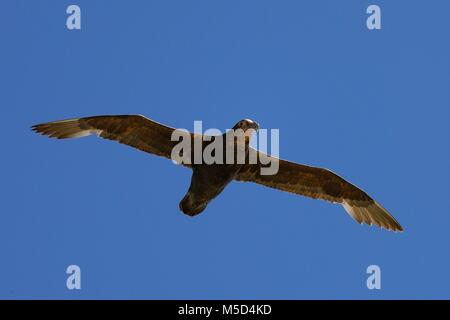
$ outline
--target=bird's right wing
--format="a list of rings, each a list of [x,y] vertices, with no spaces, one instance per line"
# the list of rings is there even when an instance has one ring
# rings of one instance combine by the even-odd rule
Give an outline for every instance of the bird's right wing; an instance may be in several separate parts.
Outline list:
[[[351,217],[360,223],[365,223],[369,225],[375,224],[388,230],[399,231],[403,230],[401,226],[390,213],[359,188],[327,169],[308,166],[280,159],[276,159],[251,148],[250,152],[258,152],[258,163],[254,164],[246,164],[240,171],[235,179],[239,181],[252,182],[284,191],[317,199],[321,199],[336,203],[342,204]],[[279,169],[277,173],[273,175],[261,175],[261,167],[265,167],[261,162],[261,158],[263,163],[267,163],[268,160],[273,161],[279,161]]]
[[[170,159],[172,150],[179,141],[171,141],[172,134],[175,129],[161,124],[145,117],[141,115],[107,115],[105,116],[97,116],[57,121],[35,125],[31,128],[37,132],[50,137],[59,139],[83,137],[88,135],[95,134],[103,138],[116,141],[120,143],[125,144],[143,151]]]

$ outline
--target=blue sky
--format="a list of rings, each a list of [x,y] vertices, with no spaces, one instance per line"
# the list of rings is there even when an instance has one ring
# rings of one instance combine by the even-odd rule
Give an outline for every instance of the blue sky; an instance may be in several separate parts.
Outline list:
[[[1,65],[0,73],[2,134],[1,147],[0,298],[151,298],[211,299],[216,298],[293,299],[316,298],[450,298],[450,270],[449,153],[450,50],[447,1],[256,1],[3,1],[0,9]],[[188,187],[191,172],[166,160],[111,142],[92,137],[67,141],[50,140],[34,134],[28,127],[39,122],[102,114],[142,114],[168,125],[193,129],[193,120],[203,120],[204,126],[227,129],[242,118],[252,118],[264,128],[280,128],[280,157],[307,164],[329,168],[361,187],[392,212],[406,230],[402,235],[356,224],[340,206],[283,193],[252,184],[232,183],[198,218],[185,217],[177,208]],[[82,30],[66,30],[66,6],[76,2],[82,10]],[[370,31],[365,27],[367,5],[378,4],[382,11],[382,30]],[[366,289],[366,267],[373,264],[382,267],[382,290]],[[66,267],[72,264],[81,266],[82,289],[70,291],[66,288]]]

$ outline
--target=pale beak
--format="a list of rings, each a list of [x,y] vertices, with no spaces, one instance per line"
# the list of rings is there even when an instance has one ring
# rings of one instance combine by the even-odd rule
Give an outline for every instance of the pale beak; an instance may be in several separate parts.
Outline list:
[[[257,122],[253,122],[253,128],[257,131],[258,131],[260,127],[258,123]]]

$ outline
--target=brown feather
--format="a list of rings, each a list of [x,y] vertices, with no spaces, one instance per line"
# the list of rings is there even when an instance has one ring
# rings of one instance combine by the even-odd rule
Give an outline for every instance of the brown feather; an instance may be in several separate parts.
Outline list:
[[[125,144],[143,151],[171,159],[171,154],[173,147],[179,142],[171,141],[172,133],[175,129],[169,127],[156,122],[140,115],[125,115],[111,116],[107,116],[98,116],[58,121],[35,125],[31,128],[37,132],[50,137],[59,139],[74,138],[95,134],[103,138],[116,141]]]
[[[274,175],[261,175],[260,170],[263,166],[259,160],[257,164],[246,164],[240,171],[235,179],[239,181],[252,182],[280,190],[316,199],[320,199],[336,203],[342,204],[351,217],[358,222],[370,225],[374,224],[385,229],[395,231],[404,231],[400,225],[390,213],[376,202],[362,190],[329,170],[320,168],[303,165],[280,159],[279,160],[279,171]],[[276,159],[250,148],[250,152],[258,152],[258,159],[269,157],[271,161],[275,161]],[[267,158],[262,162],[266,163]]]

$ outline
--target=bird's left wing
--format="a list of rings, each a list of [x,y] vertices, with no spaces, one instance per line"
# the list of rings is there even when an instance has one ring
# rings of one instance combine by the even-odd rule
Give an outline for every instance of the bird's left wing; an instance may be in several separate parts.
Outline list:
[[[32,126],[32,130],[56,139],[75,138],[95,134],[103,138],[116,141],[120,143],[128,145],[143,151],[170,159],[173,147],[179,142],[170,140],[174,129],[149,119],[141,115],[107,115],[105,116],[97,116],[57,121],[40,124]]]
[[[258,164],[246,164],[240,171],[235,179],[239,181],[254,182],[269,187],[317,199],[321,199],[336,203],[342,204],[351,217],[360,223],[365,223],[369,225],[375,224],[388,230],[397,231],[403,231],[402,227],[389,212],[371,198],[365,192],[334,173],[326,169],[303,165],[284,160],[274,158],[250,148],[250,152],[258,152]],[[260,163],[268,163],[268,160],[272,161],[279,160],[279,171],[274,175],[261,175],[261,167],[266,166]]]

